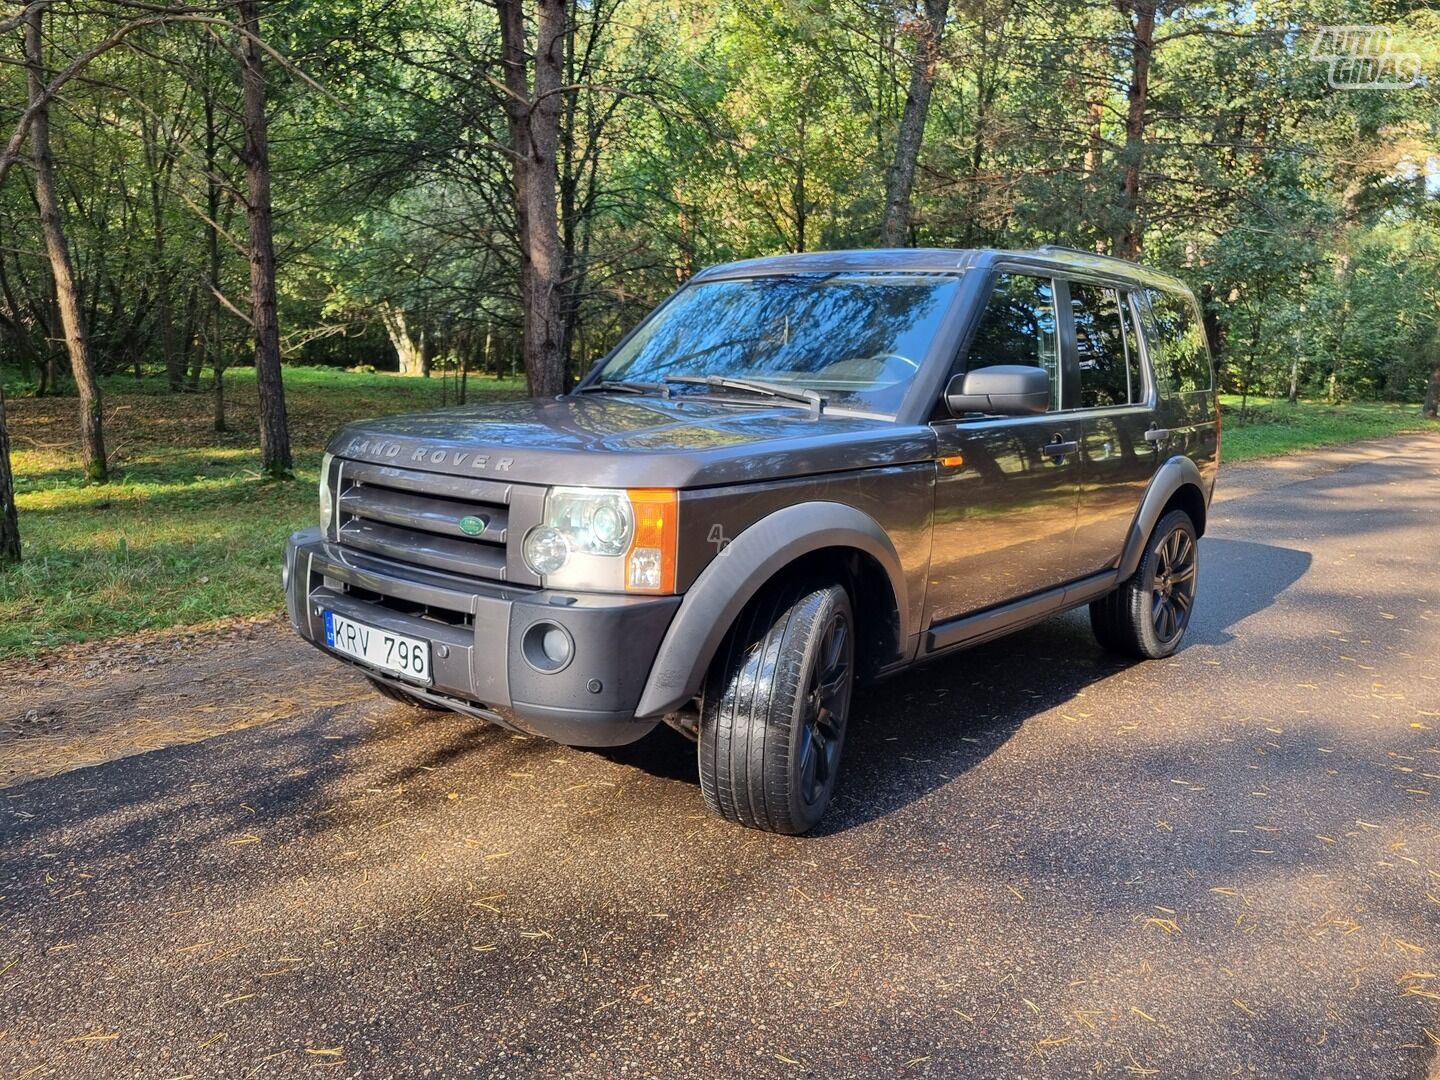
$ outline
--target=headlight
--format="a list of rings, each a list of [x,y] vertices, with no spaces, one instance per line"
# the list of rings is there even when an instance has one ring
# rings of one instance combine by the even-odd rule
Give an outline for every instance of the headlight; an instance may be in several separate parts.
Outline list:
[[[678,502],[674,490],[553,488],[547,495],[543,522],[526,534],[522,546],[524,560],[546,587],[659,593],[674,592]]]
[[[320,512],[320,521],[322,532],[328,535],[331,525],[334,508],[334,495],[330,485],[330,475],[333,455],[325,452],[322,459],[318,489]]]

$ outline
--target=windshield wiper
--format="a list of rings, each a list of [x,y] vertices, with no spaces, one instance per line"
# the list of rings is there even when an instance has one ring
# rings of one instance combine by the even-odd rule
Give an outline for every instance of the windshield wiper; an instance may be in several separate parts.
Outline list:
[[[721,388],[753,393],[808,405],[812,416],[820,416],[827,399],[812,389],[756,380],[734,378],[720,375],[665,375],[665,383],[692,385],[701,385],[716,389]]]
[[[670,387],[664,383],[650,382],[611,380],[600,380],[600,381],[576,388],[573,393],[609,392],[635,394],[658,393],[667,398],[670,396]]]

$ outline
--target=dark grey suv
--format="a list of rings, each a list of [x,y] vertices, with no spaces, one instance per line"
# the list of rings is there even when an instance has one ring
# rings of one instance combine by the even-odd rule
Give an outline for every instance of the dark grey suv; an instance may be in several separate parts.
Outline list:
[[[761,829],[801,833],[817,823],[834,792],[855,680],[880,678],[1084,604],[1102,645],[1133,657],[1165,657],[1181,644],[1195,604],[1199,550],[1218,460],[1219,424],[1213,370],[1194,298],[1181,282],[1125,262],[1062,249],[1027,251],[886,250],[790,255],[722,266],[700,273],[642,322],[566,396],[375,419],[349,425],[331,443],[321,481],[321,527],[292,535],[285,558],[288,614],[303,637],[362,669],[383,693],[422,706],[454,710],[576,746],[622,745],[664,721],[696,740],[703,798],[726,819]]]

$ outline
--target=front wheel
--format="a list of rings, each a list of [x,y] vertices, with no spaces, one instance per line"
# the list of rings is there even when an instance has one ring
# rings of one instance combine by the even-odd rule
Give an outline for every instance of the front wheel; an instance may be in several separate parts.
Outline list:
[[[834,793],[854,680],[854,636],[852,606],[845,588],[829,584],[773,591],[750,605],[726,640],[711,669],[703,695],[698,750],[701,787],[707,807],[725,819],[752,828],[787,834],[805,833],[821,819]]]
[[[1142,659],[1157,659],[1171,655],[1179,648],[1192,617],[1198,579],[1199,555],[1195,526],[1186,512],[1176,509],[1163,517],[1153,530],[1136,573],[1112,593],[1089,605],[1092,627],[1099,644],[1112,651]]]

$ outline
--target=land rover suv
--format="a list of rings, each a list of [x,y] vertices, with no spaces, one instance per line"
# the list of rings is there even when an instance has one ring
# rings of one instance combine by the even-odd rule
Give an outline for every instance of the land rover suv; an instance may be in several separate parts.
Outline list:
[[[1198,556],[1218,461],[1220,428],[1213,368],[1194,297],[1180,281],[1126,262],[1061,248],[1031,251],[880,250],[788,255],[719,266],[698,274],[640,323],[566,395],[358,421],[337,434],[323,462],[319,527],[291,536],[285,562],[288,614],[302,637],[363,671],[383,694],[423,707],[449,709],[574,746],[624,745],[666,722],[696,741],[703,800],[728,821],[793,834],[816,825],[834,793],[855,681],[883,678],[1084,604],[1101,646],[1138,658],[1164,658],[1182,643],[1196,600]]]

